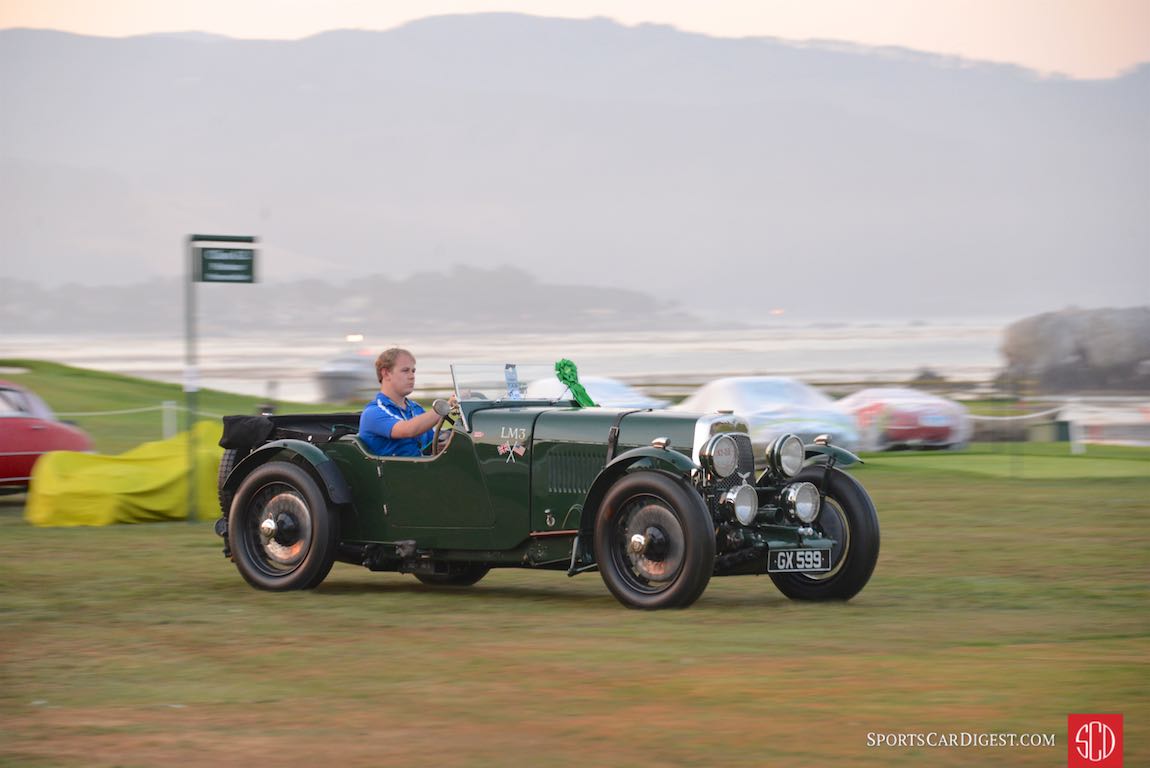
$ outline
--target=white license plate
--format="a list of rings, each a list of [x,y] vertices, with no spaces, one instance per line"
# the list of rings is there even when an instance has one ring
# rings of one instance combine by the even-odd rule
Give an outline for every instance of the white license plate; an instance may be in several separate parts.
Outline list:
[[[769,551],[767,572],[819,572],[831,570],[830,549],[780,549]]]

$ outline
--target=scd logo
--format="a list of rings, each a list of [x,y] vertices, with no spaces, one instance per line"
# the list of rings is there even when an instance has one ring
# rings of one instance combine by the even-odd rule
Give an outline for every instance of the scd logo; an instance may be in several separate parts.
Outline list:
[[[1119,714],[1070,714],[1068,718],[1068,768],[1123,768],[1123,716]]]

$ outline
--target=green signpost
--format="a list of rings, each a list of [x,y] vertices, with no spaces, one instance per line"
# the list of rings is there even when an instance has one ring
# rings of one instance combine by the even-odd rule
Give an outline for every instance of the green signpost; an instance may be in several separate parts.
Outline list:
[[[252,236],[205,235],[193,234],[187,237],[188,278],[186,286],[186,360],[184,383],[189,464],[188,473],[188,521],[193,523],[197,515],[196,478],[196,449],[194,428],[197,410],[196,397],[199,387],[199,374],[197,369],[195,296],[194,285],[198,282],[225,283],[255,283],[255,265],[257,252],[254,246],[258,239]]]
[[[230,282],[251,283],[255,282],[255,250],[251,248],[196,247],[194,251],[193,264],[195,272],[194,282]]]

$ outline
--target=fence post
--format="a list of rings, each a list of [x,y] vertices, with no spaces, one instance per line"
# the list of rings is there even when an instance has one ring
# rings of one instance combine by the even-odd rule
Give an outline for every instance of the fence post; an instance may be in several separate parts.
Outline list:
[[[162,439],[168,439],[174,436],[177,431],[177,406],[176,401],[162,401]]]
[[[1086,449],[1083,439],[1083,427],[1080,421],[1076,419],[1070,421],[1068,427],[1069,434],[1068,435],[1071,447],[1071,453],[1076,455],[1084,453]]]

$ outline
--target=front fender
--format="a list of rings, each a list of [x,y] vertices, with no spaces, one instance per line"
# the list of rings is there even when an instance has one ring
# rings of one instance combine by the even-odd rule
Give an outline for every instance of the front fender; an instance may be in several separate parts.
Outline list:
[[[597,516],[599,505],[607,490],[617,479],[640,463],[645,462],[645,469],[663,471],[684,479],[689,479],[693,472],[702,469],[687,456],[674,450],[649,446],[643,446],[622,453],[605,466],[596,478],[587,494],[583,507],[580,524],[580,532],[590,534],[594,529],[594,521]]]
[[[805,456],[804,467],[825,463],[833,457],[835,466],[844,467],[864,463],[862,459],[850,451],[835,445],[827,445],[815,443],[805,445]]]
[[[261,446],[238,462],[220,488],[225,491],[235,492],[246,476],[254,469],[273,460],[281,460],[310,466],[321,480],[328,497],[334,504],[346,504],[351,502],[352,496],[349,486],[337,467],[318,446],[305,441],[293,439],[286,439],[270,442]]]

